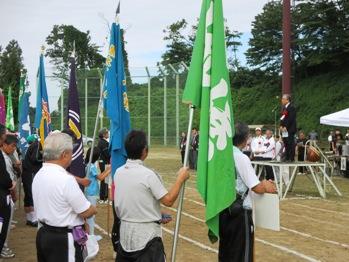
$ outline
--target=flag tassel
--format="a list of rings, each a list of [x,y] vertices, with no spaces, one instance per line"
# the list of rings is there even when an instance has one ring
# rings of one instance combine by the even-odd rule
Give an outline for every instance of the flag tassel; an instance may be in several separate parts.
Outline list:
[[[179,228],[181,220],[181,216],[182,212],[184,197],[185,185],[185,181],[182,185],[180,192],[179,201],[177,209],[176,220],[174,235],[173,242],[171,257],[171,262],[175,262],[177,246],[178,240]],[[187,167],[188,166],[189,154],[189,142],[191,138],[191,133],[195,108],[193,105],[190,105],[189,112],[189,119],[187,135],[187,147],[186,145],[184,160],[183,167]]]

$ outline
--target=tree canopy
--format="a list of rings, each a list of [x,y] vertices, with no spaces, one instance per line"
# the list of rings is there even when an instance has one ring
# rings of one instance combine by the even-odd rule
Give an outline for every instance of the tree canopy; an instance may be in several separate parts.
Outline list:
[[[0,86],[3,90],[3,94],[6,95],[10,86],[12,87],[13,111],[14,111],[15,123],[17,123],[18,108],[19,90],[19,86],[21,71],[26,72],[23,62],[22,50],[17,41],[15,40],[11,40],[3,51],[0,45]]]
[[[65,77],[66,79],[69,66],[69,58],[72,54],[74,42],[75,40],[76,56],[76,60],[77,68],[87,68],[85,67],[94,68],[98,67],[102,69],[105,59],[99,52],[99,47],[91,42],[90,32],[82,32],[73,26],[71,25],[55,25],[46,40],[48,47],[46,51],[46,56],[50,57],[50,62],[56,67],[57,71],[54,76]]]

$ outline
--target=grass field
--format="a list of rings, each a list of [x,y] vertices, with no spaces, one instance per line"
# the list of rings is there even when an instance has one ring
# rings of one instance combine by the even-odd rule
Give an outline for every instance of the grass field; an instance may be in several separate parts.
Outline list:
[[[333,190],[327,191],[327,199],[320,198],[314,185],[303,175],[297,178],[293,192],[289,194],[287,199],[281,202],[281,231],[277,232],[256,228],[256,261],[339,261],[349,261],[349,179],[334,177],[333,181],[342,193],[343,197],[338,197]],[[217,261],[217,245],[211,245],[207,237],[207,228],[204,222],[204,205],[196,189],[196,177],[193,173],[186,187],[177,257],[177,261]],[[36,261],[35,238],[36,229],[30,228],[24,225],[24,215],[22,210],[18,209],[15,214],[15,218],[18,222],[16,228],[11,232],[9,244],[16,254],[16,258],[11,261]],[[171,148],[151,148],[149,156],[145,164],[149,167],[155,169],[163,178],[167,187],[174,183],[176,172],[180,167],[180,156],[178,150]],[[98,228],[97,233],[104,237],[100,242],[100,252],[95,261],[113,261],[113,251],[106,231],[111,228],[111,218],[109,227],[107,223],[108,205],[100,205],[98,209],[97,220]],[[167,256],[170,260],[172,242],[172,237],[174,226],[174,221],[163,227],[163,237]],[[176,204],[171,208],[163,208],[165,212],[170,213],[175,220]],[[109,210],[111,215],[111,206]]]

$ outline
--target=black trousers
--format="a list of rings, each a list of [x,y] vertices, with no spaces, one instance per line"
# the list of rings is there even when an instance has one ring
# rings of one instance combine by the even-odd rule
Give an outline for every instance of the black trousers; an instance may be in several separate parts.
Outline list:
[[[117,255],[115,261],[116,262],[165,262],[166,260],[163,243],[161,238],[160,237],[156,237],[147,243],[146,247],[142,250],[133,252],[128,252],[124,251],[120,243],[118,244],[117,251]]]
[[[108,200],[108,184],[104,182],[106,181],[104,180],[103,179],[100,183],[100,200],[104,201]],[[104,172],[105,168],[105,164],[104,161],[99,161],[99,164],[101,172]]]
[[[33,175],[32,173],[24,172],[22,174],[22,180],[24,192],[24,207],[32,207],[35,205],[33,204],[32,189]]]
[[[68,236],[69,233],[65,230],[43,227],[39,229],[36,237],[37,259],[38,262],[69,262],[69,249],[76,249],[72,255],[75,259],[75,262],[83,262],[83,249],[74,241],[69,241]]]
[[[242,210],[238,215],[231,216],[227,208],[221,212],[219,220],[219,251],[218,256],[219,262],[253,262],[254,228],[252,218],[252,211],[248,210]]]
[[[290,132],[288,137],[284,137],[283,139],[285,147],[285,160],[288,161],[294,161],[295,159],[295,145],[294,134],[290,134]]]
[[[1,252],[7,237],[8,229],[10,221],[11,213],[11,204],[8,204],[7,202],[7,198],[5,195],[1,195],[0,198],[0,217],[4,218],[3,219],[3,223],[2,228],[0,234],[0,252]]]
[[[271,166],[265,166],[266,172],[266,177],[264,177],[268,180],[274,180],[274,175],[273,170]],[[263,158],[265,162],[266,161],[270,161],[273,159],[271,158]]]
[[[181,150],[181,159],[183,165],[184,163],[184,161],[185,151]]]

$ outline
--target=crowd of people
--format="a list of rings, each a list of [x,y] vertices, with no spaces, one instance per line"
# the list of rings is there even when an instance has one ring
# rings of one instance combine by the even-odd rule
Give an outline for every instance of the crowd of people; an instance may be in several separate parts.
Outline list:
[[[24,156],[20,156],[17,148],[18,140],[17,135],[9,132],[0,124],[0,214],[0,243],[1,257],[10,258],[16,256],[7,243],[13,219],[14,203],[17,199],[16,188],[18,179],[21,175],[24,191],[24,206],[26,225],[38,228],[36,239],[37,261],[83,261],[88,254],[86,250],[87,233],[98,241],[102,236],[95,236],[95,220],[98,199],[100,204],[112,204],[115,218],[112,235],[112,241],[116,256],[116,261],[165,261],[166,257],[161,235],[161,224],[166,224],[172,220],[171,216],[161,211],[161,205],[169,207],[173,205],[179,194],[181,186],[189,177],[189,169],[197,170],[197,163],[199,143],[199,131],[193,127],[190,140],[182,133],[180,143],[181,159],[183,164],[185,148],[189,146],[189,166],[179,169],[174,183],[170,189],[166,189],[160,175],[145,166],[144,162],[149,153],[147,137],[143,131],[132,130],[126,137],[124,145],[127,156],[126,163],[115,171],[114,175],[115,189],[111,190],[111,172],[109,148],[109,132],[107,128],[100,129],[98,145],[87,150],[85,158],[85,178],[77,177],[68,172],[72,159],[73,148],[76,143],[76,138],[71,130],[55,131],[48,135],[43,144],[35,134],[26,138],[29,146]],[[290,97],[285,95],[282,102],[284,106],[280,122],[280,136],[274,135],[272,130],[268,129],[263,133],[260,127],[255,128],[255,136],[251,137],[248,125],[239,122],[235,124],[234,144],[232,159],[235,163],[236,177],[236,200],[227,208],[220,213],[219,224],[219,261],[253,261],[254,229],[252,218],[252,192],[259,194],[276,192],[272,170],[267,168],[264,178],[258,179],[250,160],[263,161],[293,161],[297,151],[298,161],[304,160],[304,150],[308,139],[314,140],[318,137],[314,130],[307,138],[304,132],[295,133],[295,115],[294,108],[290,102]],[[349,142],[349,130],[345,137],[341,137],[337,131],[329,137],[331,149],[338,148],[339,141],[345,139]]]

